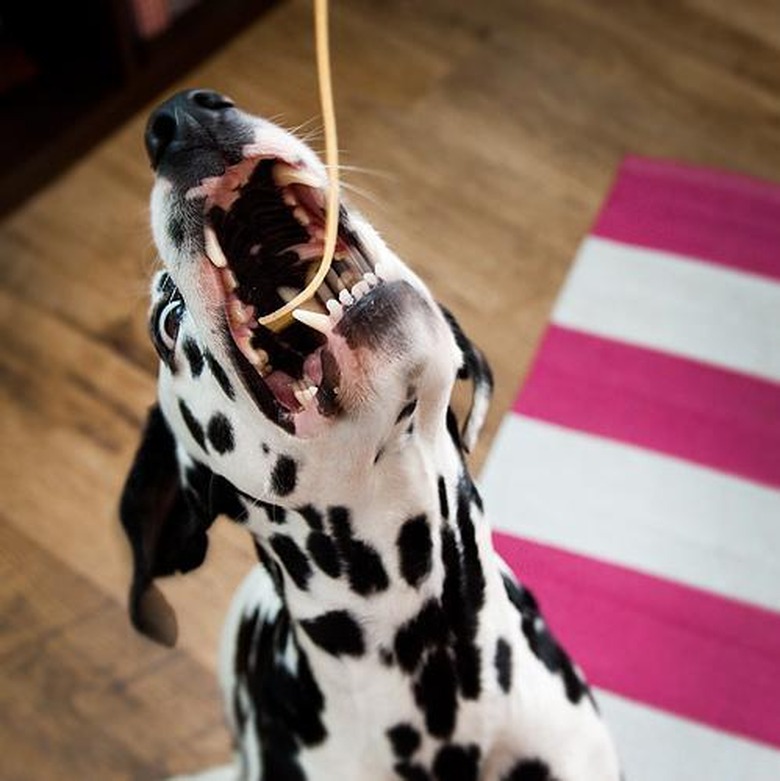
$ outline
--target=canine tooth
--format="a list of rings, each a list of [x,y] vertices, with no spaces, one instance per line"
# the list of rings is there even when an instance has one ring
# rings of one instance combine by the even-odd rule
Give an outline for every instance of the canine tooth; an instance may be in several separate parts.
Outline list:
[[[296,168],[284,163],[278,163],[274,167],[273,172],[274,180],[280,186],[285,187],[291,184],[300,184],[315,188],[319,188],[322,184],[315,175],[310,171],[304,168]]]
[[[286,188],[283,192],[283,200],[286,205],[290,207],[295,207],[298,205],[298,201],[293,192]]]
[[[305,209],[299,206],[293,209],[293,215],[298,222],[305,227],[311,223],[311,219]]]
[[[370,291],[370,285],[366,281],[362,280],[354,285],[351,291],[352,296],[357,300],[360,300],[364,295]]]
[[[277,292],[284,302],[288,303],[294,299],[298,295],[298,291],[291,287],[287,286],[281,286],[277,288]]]
[[[354,303],[354,299],[348,290],[345,288],[340,292],[339,297],[340,302],[345,306],[348,306]]]
[[[337,320],[342,316],[343,312],[343,307],[334,297],[326,302],[326,307],[331,317]]]
[[[314,400],[318,391],[318,386],[311,386],[307,387],[303,386],[304,387],[295,387],[293,392],[296,399],[301,406],[306,407]]]
[[[326,315],[314,312],[305,309],[297,308],[292,313],[294,318],[305,325],[326,335],[330,334],[332,325],[328,316]]]
[[[213,265],[224,270],[228,265],[227,260],[220,246],[215,233],[213,229],[208,225],[204,228],[205,250],[206,254]]]

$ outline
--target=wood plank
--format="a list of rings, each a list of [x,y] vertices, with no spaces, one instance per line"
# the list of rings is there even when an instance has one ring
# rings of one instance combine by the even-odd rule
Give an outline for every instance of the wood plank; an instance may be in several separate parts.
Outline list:
[[[0,640],[0,753],[3,757],[3,778],[12,781],[58,781],[64,777],[120,779],[161,777],[175,771],[191,770],[225,760],[229,751],[213,674],[192,660],[185,651],[163,649],[135,635],[128,624],[124,608],[43,550],[41,546],[3,522],[0,526],[0,574],[2,578]]]

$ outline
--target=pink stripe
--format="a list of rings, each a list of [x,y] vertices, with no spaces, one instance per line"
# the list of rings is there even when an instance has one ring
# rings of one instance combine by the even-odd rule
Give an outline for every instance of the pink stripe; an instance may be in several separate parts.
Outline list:
[[[591,683],[639,702],[780,748],[780,614],[727,599],[638,572],[496,532],[496,549],[535,593],[555,634],[586,672]]]
[[[631,157],[624,161],[610,196],[592,231],[595,235],[623,242],[680,254],[775,278],[780,280],[780,186],[742,176],[662,161]]]
[[[516,413],[654,450],[780,488],[780,384],[556,326],[549,326],[532,369],[513,407]]]

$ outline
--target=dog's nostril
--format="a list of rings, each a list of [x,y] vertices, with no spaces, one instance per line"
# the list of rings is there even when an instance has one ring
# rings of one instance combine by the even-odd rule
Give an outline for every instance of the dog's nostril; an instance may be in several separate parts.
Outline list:
[[[233,108],[235,104],[227,97],[216,92],[208,90],[198,90],[193,92],[189,96],[191,101],[201,108],[211,111],[219,111]]]
[[[154,118],[150,131],[153,136],[160,142],[167,145],[176,136],[177,123],[175,118],[168,114],[161,114]]]
[[[175,112],[168,111],[166,107],[160,107],[150,118],[145,135],[145,142],[148,154],[153,168],[156,168],[167,148],[176,137],[178,130],[178,122]]]

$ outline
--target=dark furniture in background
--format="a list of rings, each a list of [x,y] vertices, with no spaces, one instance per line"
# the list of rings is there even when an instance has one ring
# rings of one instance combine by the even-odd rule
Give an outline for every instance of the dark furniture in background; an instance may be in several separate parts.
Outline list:
[[[0,0],[0,216],[17,206],[151,98],[278,0],[76,0],[52,3],[35,0]],[[160,25],[160,10],[168,15]]]

